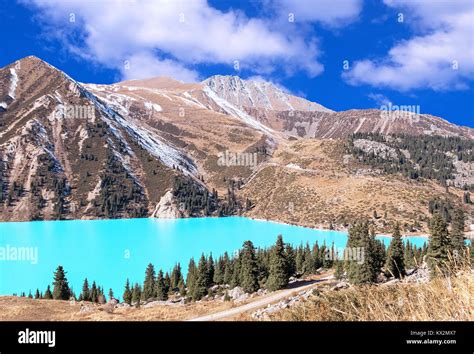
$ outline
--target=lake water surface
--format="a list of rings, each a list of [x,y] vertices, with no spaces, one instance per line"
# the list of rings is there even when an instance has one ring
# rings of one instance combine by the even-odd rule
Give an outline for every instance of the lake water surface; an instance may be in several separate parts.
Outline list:
[[[91,284],[93,279],[103,287],[107,295],[109,287],[113,289],[116,296],[121,296],[126,278],[133,282],[143,282],[146,265],[151,262],[158,268],[168,271],[179,261],[185,271],[191,256],[197,260],[203,252],[218,257],[226,251],[230,254],[239,249],[244,241],[251,240],[256,247],[267,247],[274,244],[278,235],[282,233],[284,241],[296,246],[309,242],[311,246],[316,240],[321,245],[324,241],[330,247],[333,243],[337,249],[345,247],[347,239],[347,232],[318,230],[266,221],[254,220],[242,217],[229,217],[225,218],[198,218],[169,220],[148,218],[140,219],[96,220],[17,222],[0,223],[0,257],[2,250],[4,255],[0,260],[0,295],[34,291],[38,288],[44,292],[47,285],[52,283],[53,271],[61,264],[67,272],[67,278],[78,296],[85,276]],[[12,260],[6,253],[21,247],[33,247],[37,252],[37,259],[23,260]],[[419,237],[410,237],[409,241],[421,247],[427,239]],[[390,238],[380,237],[388,245]]]

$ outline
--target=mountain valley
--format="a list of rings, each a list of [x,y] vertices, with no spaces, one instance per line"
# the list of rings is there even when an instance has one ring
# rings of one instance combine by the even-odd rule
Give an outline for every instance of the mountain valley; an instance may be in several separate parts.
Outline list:
[[[472,221],[474,210],[472,203],[463,202],[474,186],[473,128],[455,126],[440,118],[425,114],[394,112],[388,117],[373,109],[335,112],[319,104],[297,97],[270,83],[243,80],[235,76],[215,76],[198,83],[185,83],[166,77],[121,82],[109,85],[79,83],[64,73],[36,57],[27,57],[0,69],[0,217],[2,221],[150,217],[180,217],[242,215],[313,227],[344,228],[362,215],[373,220],[380,230],[387,230],[396,219],[403,222],[406,231],[424,233],[429,215],[428,202],[438,198],[464,208]],[[440,175],[437,161],[411,161],[400,147],[392,144],[390,139],[401,139],[405,136],[423,138],[443,162],[450,165],[446,174]],[[429,174],[408,176],[402,169],[387,169],[387,156],[393,156],[389,164],[399,165],[402,154],[409,161],[411,170],[431,170]],[[443,139],[458,139],[447,150]],[[465,156],[459,154],[460,145]]]

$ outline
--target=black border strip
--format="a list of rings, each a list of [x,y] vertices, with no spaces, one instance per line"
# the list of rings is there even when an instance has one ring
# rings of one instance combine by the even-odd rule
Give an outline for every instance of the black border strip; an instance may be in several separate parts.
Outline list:
[[[291,353],[304,352],[391,353],[395,352],[404,353],[415,352],[474,353],[474,322],[204,322],[200,323],[194,322],[0,322],[0,353],[19,352],[123,352],[136,353],[148,351],[159,352],[221,352],[286,352]],[[26,330],[55,331],[56,344],[53,349],[44,344],[18,344],[19,331]],[[407,344],[407,339],[427,339],[456,340],[456,344]],[[412,334],[412,331],[427,333],[422,338]],[[450,331],[456,331],[450,336]]]

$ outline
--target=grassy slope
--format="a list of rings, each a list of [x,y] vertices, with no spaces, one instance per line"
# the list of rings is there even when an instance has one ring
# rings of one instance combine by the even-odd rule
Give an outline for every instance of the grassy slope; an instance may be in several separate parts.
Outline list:
[[[381,175],[360,164],[346,154],[343,140],[320,140],[308,139],[291,143],[286,146],[280,146],[271,159],[259,169],[239,193],[244,198],[249,197],[257,206],[246,215],[253,217],[269,219],[313,227],[328,227],[331,222],[341,226],[362,217],[372,218],[376,222],[380,231],[388,231],[395,220],[412,226],[417,219],[423,227],[423,231],[427,232],[426,221],[428,217],[428,201],[436,196],[450,199],[454,205],[461,205],[463,191],[451,187],[447,195],[444,187],[433,181],[420,181],[410,180],[399,175]],[[469,216],[473,214],[474,206],[466,207]],[[378,219],[373,218],[376,209]]]
[[[272,315],[271,320],[308,321],[450,321],[454,320],[465,321],[474,321],[474,309],[473,305],[474,293],[474,271],[466,271],[457,276],[449,278],[439,278],[424,284],[413,284],[399,283],[391,285],[370,285],[354,287],[337,291],[324,292],[290,309],[286,309]]]

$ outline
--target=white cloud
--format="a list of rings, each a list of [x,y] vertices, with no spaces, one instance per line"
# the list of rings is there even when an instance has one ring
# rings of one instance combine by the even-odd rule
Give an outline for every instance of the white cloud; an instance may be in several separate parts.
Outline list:
[[[123,65],[120,71],[124,80],[135,79],[142,79],[161,76],[168,76],[177,80],[180,80],[184,82],[195,82],[199,80],[199,74],[195,71],[188,69],[174,60],[164,59],[162,60],[146,52],[144,53],[137,53],[133,55],[123,63]]]
[[[152,1],[126,0],[120,1],[108,0],[96,1],[74,0],[23,0],[26,4],[33,5],[38,9],[44,25],[49,27],[48,34],[54,34],[61,39],[72,53],[106,66],[119,69],[125,78],[138,78],[147,75],[168,75],[184,80],[198,80],[198,73],[194,70],[198,64],[222,64],[232,66],[237,60],[241,69],[246,69],[258,74],[271,74],[278,70],[289,76],[302,71],[311,77],[319,75],[323,70],[323,66],[318,60],[320,52],[317,41],[313,39],[307,40],[303,34],[290,33],[277,28],[269,18],[250,18],[241,12],[233,10],[222,12],[212,7],[204,0],[156,0]],[[351,17],[354,11],[352,4],[335,10],[332,6],[325,6],[306,3],[307,9],[311,16],[303,10],[304,1],[298,3],[297,11],[305,16],[307,20],[316,20],[331,23],[338,23]],[[130,70],[123,70],[123,64],[127,59],[130,63]],[[68,22],[72,13],[77,22]],[[288,5],[289,1],[282,1],[280,5]]]
[[[355,62],[352,70],[341,75],[352,85],[367,84],[378,87],[386,87],[404,91],[427,88],[437,90],[463,89],[467,87],[467,81],[474,79],[474,3],[469,0],[436,0],[428,3],[416,0],[384,0],[388,6],[395,8],[404,14],[405,23],[410,24],[412,28],[418,34],[409,39],[401,41],[390,49],[387,56],[374,60],[367,59]]]
[[[377,93],[369,93],[368,96],[371,100],[373,100],[378,107],[376,108],[380,108],[380,106],[387,106],[391,104],[392,103],[385,95]]]

